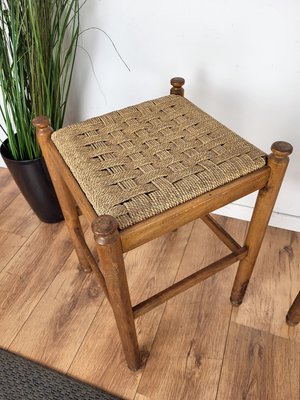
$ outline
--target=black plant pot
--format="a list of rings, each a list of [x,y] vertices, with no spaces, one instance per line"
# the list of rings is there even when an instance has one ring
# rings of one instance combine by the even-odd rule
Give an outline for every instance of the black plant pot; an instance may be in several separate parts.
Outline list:
[[[21,192],[35,213],[42,222],[50,223],[54,223],[64,220],[63,215],[54,190],[45,162],[43,157],[33,160],[17,161],[13,159],[9,147],[7,138],[1,145],[0,150],[2,157]]]

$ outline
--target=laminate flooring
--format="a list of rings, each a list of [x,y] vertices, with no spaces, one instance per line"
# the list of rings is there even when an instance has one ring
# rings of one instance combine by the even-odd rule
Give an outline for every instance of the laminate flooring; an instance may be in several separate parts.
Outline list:
[[[131,372],[126,366],[112,312],[93,276],[79,270],[76,257],[64,223],[49,225],[40,222],[22,197],[6,169],[2,168],[0,174],[0,346],[4,348],[127,399],[146,400],[298,400],[300,376],[300,326],[292,328],[285,325],[285,315],[300,286],[300,233],[269,227],[243,304],[238,308],[232,308],[229,298],[237,263],[148,313],[136,321],[139,343],[143,352],[150,354],[145,366],[137,372]],[[228,253],[226,248],[200,219],[126,254],[125,261],[133,305],[141,301]],[[218,216],[217,219],[241,244],[246,234],[247,222]],[[81,217],[90,245],[93,246],[92,236],[85,220]]]

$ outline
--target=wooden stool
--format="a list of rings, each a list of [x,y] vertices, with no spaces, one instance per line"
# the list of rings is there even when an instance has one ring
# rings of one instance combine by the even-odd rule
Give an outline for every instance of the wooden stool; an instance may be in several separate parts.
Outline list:
[[[286,316],[286,321],[288,325],[293,326],[297,325],[300,321],[300,292],[299,292],[289,310]]]
[[[214,119],[183,97],[184,78],[172,78],[171,95],[146,102],[66,127],[53,133],[49,119],[41,116],[34,119],[38,139],[63,211],[80,263],[88,272],[91,268],[111,304],[115,317],[128,367],[134,371],[141,367],[141,361],[134,320],[159,305],[239,260],[240,262],[231,295],[232,305],[241,305],[288,163],[293,146],[285,142],[275,142],[272,146],[272,154],[268,156]],[[124,253],[198,218],[202,218],[231,251],[228,255],[132,307],[123,257]],[[209,213],[256,190],[259,192],[245,243],[242,247],[211,217]],[[98,266],[85,241],[79,220],[79,208],[92,225],[100,262]]]

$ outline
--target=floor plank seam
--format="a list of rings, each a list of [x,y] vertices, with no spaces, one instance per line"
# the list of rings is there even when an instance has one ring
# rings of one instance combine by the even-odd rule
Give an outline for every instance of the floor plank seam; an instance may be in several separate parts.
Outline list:
[[[72,367],[73,363],[77,356],[90,330],[95,320],[100,312],[100,310],[103,304],[106,299],[104,293],[103,295],[104,297],[99,305],[98,309],[93,318],[87,329],[85,334],[82,339],[82,340],[75,353],[73,358],[65,372],[66,375],[72,376],[69,372]]]
[[[24,242],[18,249],[7,262],[4,267],[0,270],[0,280],[1,278],[1,274],[5,272],[5,270],[13,259],[17,256],[20,250],[21,250],[31,237],[41,224],[39,224],[33,231],[28,238],[24,236],[25,240]],[[8,232],[4,231],[4,232],[9,233],[11,232]],[[20,234],[19,236],[21,236]]]
[[[225,355],[226,350],[229,336],[229,332],[230,328],[232,315],[233,311],[233,306],[231,306],[231,310],[228,324],[226,336],[226,340],[225,341],[223,353],[222,360],[219,377],[217,387],[216,395],[215,400],[217,400],[219,391],[219,387],[220,385],[223,368]]]
[[[14,231],[10,231],[2,228],[3,230],[4,231],[10,233],[19,235],[25,238],[26,237],[26,238],[30,237],[33,232],[34,232],[36,228],[29,234],[29,236],[22,236],[24,235],[18,233],[19,228],[21,227],[24,222],[23,220],[22,222],[22,218],[27,219],[24,217],[30,216],[30,214],[34,215],[37,219],[38,221],[38,225],[42,224],[41,223],[41,221],[37,218],[35,214],[28,204],[27,204],[28,208],[22,214],[22,216],[19,221],[18,219],[19,225],[14,226]],[[5,209],[1,210],[0,214],[1,216],[1,213],[4,218],[8,216],[5,215],[7,208],[8,208],[12,206],[13,204],[18,198],[23,199],[23,201],[27,203],[22,193],[19,192],[15,199],[12,200]],[[1,192],[0,194],[1,196]]]
[[[1,210],[1,214],[3,212],[9,207],[12,201],[13,203],[14,199],[15,201],[16,199],[20,194],[20,192],[18,192],[15,197],[12,198],[10,202],[10,203],[9,203]],[[2,194],[0,191],[0,195]]]
[[[283,335],[277,334],[269,329],[265,329],[244,324],[240,322],[236,321],[230,321],[233,323],[242,327],[248,328],[253,330],[258,331],[263,333],[268,334],[276,338],[282,339],[288,341],[290,341],[294,343],[300,343],[300,341],[297,337],[295,338],[291,337],[287,337]],[[287,329],[288,327],[289,331],[292,330],[299,329],[299,326],[288,326],[287,324]],[[283,323],[287,323],[285,321],[285,318],[282,319]]]
[[[10,343],[7,347],[7,349],[11,349],[9,348],[11,347],[23,328],[27,321],[33,313],[41,301],[52,284],[60,272],[62,271],[66,264],[68,260],[72,255],[73,252],[75,252],[75,250],[72,250],[70,254],[66,259],[62,266],[58,269],[57,273],[53,278],[49,284],[45,289],[41,295],[39,299],[31,311],[28,316],[19,329]]]

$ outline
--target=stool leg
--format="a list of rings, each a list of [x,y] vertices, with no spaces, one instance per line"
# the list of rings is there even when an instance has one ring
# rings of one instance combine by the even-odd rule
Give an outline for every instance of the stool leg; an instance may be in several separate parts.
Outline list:
[[[129,291],[122,250],[117,221],[112,216],[100,216],[94,220],[92,227],[99,257],[100,264],[102,268],[105,280],[109,298],[114,314],[124,352],[128,367],[134,371],[140,368],[141,364],[141,356],[139,350]]]
[[[268,224],[276,199],[282,183],[289,160],[288,155],[292,153],[292,147],[289,143],[283,142],[276,142],[271,146],[272,153],[268,158],[268,164],[271,170],[269,180],[264,188],[259,191],[246,239],[245,245],[248,249],[248,255],[240,262],[233,286],[230,299],[232,304],[236,306],[241,304],[249,282]]]
[[[84,253],[81,243],[85,241],[84,235],[80,221],[78,215],[77,209],[73,198],[70,192],[65,183],[61,177],[59,173],[54,172],[50,173],[57,195],[64,217],[71,238],[79,261],[81,269],[86,272],[91,272],[91,266]],[[54,174],[58,175],[53,179]]]
[[[300,321],[300,290],[289,310],[286,316],[286,321],[288,325],[293,326],[297,325]]]
[[[33,124],[36,129],[38,141],[42,151],[46,164],[62,210],[69,232],[71,238],[81,267],[84,271],[89,272],[91,271],[90,264],[85,255],[81,245],[82,241],[85,241],[81,225],[79,220],[77,208],[74,200],[63,179],[53,163],[51,157],[47,144],[51,139],[51,135],[53,131],[50,125],[50,120],[46,117],[38,117],[33,120]]]

